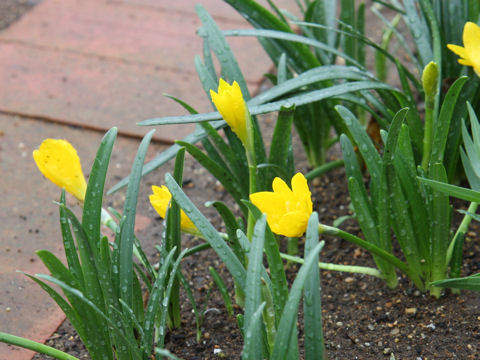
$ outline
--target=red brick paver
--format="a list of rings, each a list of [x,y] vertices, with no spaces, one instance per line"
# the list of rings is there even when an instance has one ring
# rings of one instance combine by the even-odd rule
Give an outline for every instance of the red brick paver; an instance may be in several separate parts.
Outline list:
[[[46,272],[35,253],[36,249],[47,249],[60,256],[63,252],[58,224],[58,207],[51,202],[59,196],[58,189],[42,177],[33,163],[31,153],[45,137],[68,138],[74,143],[84,163],[84,170],[89,169],[104,130],[117,125],[121,134],[141,136],[151,129],[135,126],[136,122],[149,118],[186,113],[181,107],[161,94],[166,93],[182,98],[201,111],[210,111],[209,103],[197,78],[193,61],[194,55],[201,54],[202,42],[195,32],[200,25],[194,9],[197,0],[163,1],[154,0],[45,0],[9,28],[0,33],[0,114],[0,145],[0,195],[2,200],[0,218],[0,330],[42,342],[55,330],[64,318],[63,314],[41,289],[17,270],[29,273]],[[230,42],[247,79],[251,91],[255,91],[270,64],[255,39],[231,38]],[[110,186],[127,174],[138,144],[137,140],[120,138],[115,146],[116,162],[109,173]],[[221,0],[203,0],[203,4],[214,17],[222,29],[244,28],[249,25]],[[155,139],[169,142],[181,138],[192,130],[192,126],[172,126],[158,128]],[[0,360],[29,360],[34,353],[0,344]],[[147,226],[149,221],[147,214],[138,214],[138,225]],[[275,1],[282,6],[295,7],[293,0]],[[160,149],[158,144],[150,148],[151,156]],[[86,128],[102,130],[98,132],[81,130]],[[79,126],[73,128],[58,123]],[[37,119],[53,121],[48,123]]]
[[[141,136],[146,130],[135,125],[138,121],[149,118],[186,113],[179,105],[161,95],[165,93],[180,97],[201,111],[210,111],[209,103],[198,80],[193,63],[194,56],[202,52],[202,40],[195,34],[200,22],[194,11],[194,1],[175,2],[175,9],[138,6],[133,2],[127,3],[90,0],[45,0],[17,23],[0,35],[0,82],[5,85],[0,88],[0,111],[45,118],[105,130],[116,125],[121,133]],[[263,74],[268,70],[270,62],[263,54],[260,46],[254,38],[231,38],[230,42],[253,92]],[[192,131],[192,126],[165,127],[156,134],[156,138],[168,142],[181,138]],[[236,28],[249,26],[238,16],[233,21],[223,15],[218,22],[222,28]],[[210,0],[208,5],[218,13],[227,13],[231,18],[236,14],[225,4],[217,0],[217,7]],[[177,11],[182,7],[189,11]]]

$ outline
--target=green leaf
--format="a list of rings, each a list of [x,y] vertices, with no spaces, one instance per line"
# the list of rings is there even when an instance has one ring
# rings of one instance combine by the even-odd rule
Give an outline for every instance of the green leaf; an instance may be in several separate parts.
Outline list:
[[[233,175],[226,169],[221,167],[215,162],[211,159],[195,146],[185,142],[177,141],[177,143],[185,147],[188,152],[218,180],[235,200],[239,204],[240,208],[244,214],[246,214],[246,210],[241,201],[241,199],[248,195],[242,192],[242,188]]]
[[[169,308],[168,306],[164,306],[164,300],[167,304],[171,298],[172,291],[174,287],[177,280],[177,276],[176,275],[179,270],[180,264],[187,250],[188,249],[184,249],[176,258],[175,262],[173,264],[170,272],[168,278],[168,282],[165,290],[164,297],[162,304],[163,305],[160,309],[160,321],[158,327],[160,329],[158,339],[156,344],[163,348],[166,334],[166,324],[168,316]],[[180,321],[180,317],[178,320]],[[177,310],[180,311],[180,309]]]
[[[432,41],[430,36],[430,32],[426,23],[425,18],[420,16],[417,11],[417,2],[413,0],[403,0],[404,5],[406,14],[405,19],[413,38],[420,56],[421,60],[421,66],[422,68],[431,61],[433,60],[433,50],[431,45]]]
[[[436,190],[443,192],[444,194],[468,201],[473,202],[480,202],[480,191],[473,190],[464,188],[446,183],[434,180],[421,177],[417,177],[420,181],[425,183],[430,186]]]
[[[303,304],[304,312],[305,352],[305,360],[317,360],[325,358],[325,350],[323,338],[322,321],[321,291],[320,280],[320,274],[318,266],[312,266],[309,276],[305,282],[304,291],[304,300]],[[307,229],[305,248],[305,258],[313,250],[318,243],[319,238],[318,229],[318,215],[315,211],[310,217]]]
[[[194,205],[188,197],[183,192],[171,175],[167,173],[165,176],[165,182],[172,195],[172,198],[176,201],[202,234],[207,242],[210,244],[220,258],[226,265],[230,272],[242,289],[245,289],[245,285],[246,273],[244,268],[241,263],[216,230]]]
[[[262,350],[261,343],[257,340],[259,340],[261,336],[262,320],[262,314],[265,306],[265,302],[261,303],[251,317],[248,329],[244,332],[244,344],[242,354],[242,360],[256,360],[262,358]]]
[[[269,163],[279,166],[281,168],[286,170],[286,174],[288,178],[284,178],[285,182],[292,177],[294,172],[293,155],[291,130],[295,108],[294,106],[287,108],[281,108],[275,127],[272,139],[270,150]],[[273,180],[273,174],[271,174],[269,179],[266,182],[270,184]]]
[[[307,46],[295,43],[282,42],[272,39],[263,39],[262,44],[272,60],[276,61],[283,51],[287,54],[287,58],[291,61],[296,71],[300,73],[307,69],[321,65]],[[224,0],[230,5],[255,27],[255,28],[277,30],[279,31],[293,33],[289,26],[275,16],[255,1],[251,0]]]
[[[53,357],[60,360],[79,360],[79,359],[66,353],[46,345],[27,339],[13,335],[2,332],[0,332],[0,342],[13,345],[32,350],[36,352],[45,354]]]
[[[69,286],[63,282],[50,276],[42,274],[39,274],[35,276],[40,279],[47,280],[62,288],[66,292],[67,292],[71,295],[76,297],[80,300],[98,315],[104,322],[108,323],[108,328],[124,340],[123,345],[131,351],[132,356],[132,360],[142,360],[135,340],[126,336],[119,327],[108,318],[103,311],[100,310],[94,303],[84,296],[84,294],[77,290]],[[112,353],[111,348],[106,349],[106,345],[103,346],[105,356],[99,351],[94,353],[99,357],[102,358],[102,355],[105,358],[112,359],[113,354]],[[98,341],[101,339],[97,339]]]
[[[282,259],[280,253],[277,239],[268,226],[267,226],[266,231],[265,244],[264,242],[265,252],[269,267],[272,291],[275,308],[275,313],[277,322],[279,321],[288,297],[288,287]],[[257,221],[262,215],[260,211],[250,202],[245,201],[245,203]],[[264,280],[269,281],[268,277],[264,277]]]
[[[210,266],[209,271],[221,294],[224,301],[225,307],[229,316],[233,316],[233,309],[228,291],[227,287],[218,273],[214,268]]]
[[[449,279],[438,281],[431,283],[432,286],[453,288],[469,290],[476,291],[480,291],[480,274],[477,274],[462,278],[457,278]]]
[[[238,222],[231,210],[224,203],[219,201],[209,202],[204,205],[209,206],[213,206],[221,216],[224,222],[228,237],[230,246],[237,257],[242,263],[245,267],[245,254],[241,246],[238,241],[236,233],[240,227]]]
[[[463,86],[468,79],[468,77],[461,77],[455,81],[453,85],[449,88],[442,105],[438,119],[434,124],[434,132],[432,144],[432,152],[430,160],[430,165],[443,161],[445,147],[447,142],[447,137],[449,132],[450,124],[457,100]]]
[[[297,106],[308,104],[333,97],[344,94],[354,92],[365,90],[377,90],[381,89],[395,91],[397,91],[386,84],[373,81],[358,81],[354,82],[349,82],[331,86],[323,89],[308,91],[304,93],[266,104],[249,107],[250,114],[255,115],[277,111],[284,107],[288,107],[294,104]],[[178,116],[151,119],[142,121],[136,124],[142,126],[153,126],[171,124],[179,124],[194,123],[204,121],[218,120],[222,116],[217,112],[212,113]]]
[[[370,138],[363,127],[350,110],[342,106],[336,106],[335,108],[345,122],[355,141],[370,173],[373,182],[377,182],[380,180],[381,158]]]
[[[318,260],[318,255],[324,245],[323,241],[314,247],[308,256],[298,272],[294,282],[292,285],[288,299],[283,311],[278,329],[273,351],[270,358],[278,360],[287,359],[287,356],[292,337],[297,336],[296,331],[296,323],[298,311],[298,308],[304,285],[308,277],[311,273],[311,269]]]
[[[233,80],[237,81],[241,89],[245,99],[248,100],[250,97],[246,82],[230,47],[226,41],[222,33],[215,22],[202,5],[198,4],[194,7],[203,25],[203,26],[199,31],[201,36],[204,36],[209,43],[210,47],[216,55],[222,69],[222,76],[228,75],[228,80],[233,81]]]
[[[172,264],[172,260],[176,249],[172,249],[164,259],[163,263],[159,271],[152,290],[150,294],[148,303],[145,312],[145,319],[143,328],[144,336],[142,339],[142,346],[144,354],[144,358],[148,358],[150,356],[153,344],[153,338],[156,316],[162,302],[166,285],[166,280],[168,269]]]
[[[90,350],[92,345],[93,344],[89,343],[87,334],[92,335],[87,329],[93,325],[89,322],[87,317],[83,317],[80,315],[78,310],[81,309],[81,306],[77,307],[68,303],[60,294],[51,287],[44,282],[30,275],[24,274],[38,284],[43,290],[47,292],[50,297],[54,300],[64,313],[71,323],[77,332],[80,338],[88,350]]]
[[[62,191],[60,202],[63,206],[59,206],[60,218],[60,223],[65,254],[69,268],[69,270],[75,278],[77,282],[77,287],[83,291],[85,290],[85,286],[82,269],[80,263],[76,249],[74,240],[68,220],[68,218],[64,207],[66,206],[65,197],[65,191],[63,188]]]
[[[137,153],[131,172],[124,205],[123,214],[125,218],[118,241],[119,257],[118,261],[119,273],[120,298],[131,308],[133,303],[132,294],[133,266],[133,252],[134,230],[137,200],[143,165],[147,150],[152,136],[153,136],[154,130],[146,134],[139,146]]]
[[[248,269],[247,269],[245,293],[245,317],[244,332],[247,334],[253,315],[260,305],[261,301],[261,272],[262,266],[264,241],[265,237],[266,217],[264,214],[255,224],[254,233],[252,239],[252,245],[249,254]],[[252,339],[254,349],[260,350],[256,357],[257,359],[261,357],[261,345],[262,336],[257,336]]]
[[[103,193],[107,171],[111,154],[118,130],[114,127],[107,132],[103,138],[101,143],[98,149],[96,157],[92,166],[85,196],[85,200],[83,209],[82,224],[92,249],[98,249],[100,237],[101,214],[103,202]]]

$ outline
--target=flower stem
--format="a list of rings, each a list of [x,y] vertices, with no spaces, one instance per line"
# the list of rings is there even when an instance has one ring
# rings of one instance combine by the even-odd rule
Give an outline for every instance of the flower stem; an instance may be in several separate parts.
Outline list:
[[[478,207],[479,203],[473,202],[469,205],[469,206],[465,215],[456,232],[454,237],[449,245],[447,252],[446,263],[449,264],[451,260],[456,241],[467,232],[468,228],[469,225],[473,217],[469,214],[474,214],[476,211]]]
[[[246,153],[247,157],[249,173],[249,194],[252,194],[256,192],[256,165],[255,154],[247,148]],[[251,211],[249,209],[248,213],[247,226],[247,238],[251,241],[253,234],[255,220]]]
[[[346,232],[337,228],[333,227],[327,225],[319,224],[319,233],[321,233],[334,236],[338,236],[345,240],[355,244],[376,255],[380,257],[390,263],[396,267],[413,281],[418,288],[423,291],[425,287],[422,280],[420,279],[419,274],[412,272],[408,265],[403,262],[399,259],[390,253],[381,248],[358,237],[352,234]]]
[[[364,274],[376,277],[381,279],[385,279],[384,278],[381,273],[378,269],[364,266],[346,265],[319,262],[318,265],[320,269],[327,270],[339,271],[343,272],[356,273]],[[297,263],[302,264],[304,263],[304,259],[300,257],[296,256],[289,255],[284,253],[280,253],[280,257],[286,260]]]
[[[66,353],[46,345],[27,339],[9,334],[0,332],[0,342],[2,342],[13,345],[32,350],[36,352],[45,354],[61,360],[79,360],[79,359]]]

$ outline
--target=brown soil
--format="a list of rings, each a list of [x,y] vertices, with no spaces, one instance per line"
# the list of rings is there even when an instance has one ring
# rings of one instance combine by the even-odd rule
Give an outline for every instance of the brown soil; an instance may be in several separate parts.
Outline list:
[[[417,291],[408,280],[401,278],[397,289],[388,289],[383,281],[370,276],[322,271],[322,287],[325,340],[328,359],[370,359],[389,358],[392,353],[396,359],[476,359],[480,349],[480,294],[466,291],[458,295],[448,293],[438,301]],[[200,307],[207,309],[202,329],[203,336],[200,342],[196,343],[195,320],[188,299],[182,293],[182,328],[168,333],[165,347],[182,359],[213,359],[221,357],[239,360],[243,342],[234,317],[228,318],[222,299],[209,274],[208,267],[213,266],[221,274],[233,298],[233,285],[228,272],[213,251],[209,250],[185,259],[182,265],[184,273],[195,290],[195,295]],[[321,223],[330,224],[338,217],[350,214],[344,169],[338,169],[321,178],[312,189],[315,210],[319,213]],[[228,196],[210,175],[188,157],[184,176],[192,180],[186,190],[187,194],[203,209],[217,226],[221,224],[219,216],[200,204],[210,199],[221,199],[231,203]],[[321,260],[327,262],[373,266],[370,255],[345,241],[334,238],[325,238],[326,245],[321,254]],[[47,343],[82,359],[89,358],[67,320]],[[474,223],[465,244],[464,275],[478,272],[480,268],[480,246],[477,240],[480,228]],[[156,254],[153,246],[159,242],[161,231],[161,220],[155,221],[138,235],[153,260]],[[171,169],[171,164],[146,177],[141,192],[148,193],[150,185],[163,178],[163,173]],[[354,219],[342,223],[342,228],[354,233],[360,233]],[[146,202],[140,202],[138,212],[155,215]],[[191,247],[198,241],[185,236],[184,247]],[[289,267],[289,278],[294,279],[296,267]],[[208,288],[213,286],[208,301],[205,305]],[[35,360],[49,359],[42,355],[36,355]],[[214,350],[221,353],[214,356]]]

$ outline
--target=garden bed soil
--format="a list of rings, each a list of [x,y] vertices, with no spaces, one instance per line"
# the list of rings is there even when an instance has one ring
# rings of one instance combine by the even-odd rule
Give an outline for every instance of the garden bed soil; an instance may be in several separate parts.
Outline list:
[[[417,291],[409,281],[401,277],[398,288],[389,289],[382,280],[363,275],[321,271],[324,331],[328,359],[391,359],[393,354],[395,359],[477,359],[480,352],[480,293],[465,291],[457,296],[448,291],[439,301]],[[212,266],[221,274],[233,298],[233,283],[227,270],[211,249],[185,259],[182,263],[182,268],[195,293],[198,304],[206,309],[202,329],[202,338],[200,342],[196,341],[195,319],[189,301],[182,291],[182,328],[168,332],[165,347],[182,359],[240,359],[243,342],[235,318],[227,315],[222,298],[212,281],[208,268]],[[319,214],[321,223],[330,224],[339,217],[351,214],[344,170],[337,169],[319,179],[311,186],[314,202],[314,208]],[[186,192],[216,226],[221,227],[221,219],[213,210],[201,206],[207,200],[222,200],[232,203],[222,186],[188,156],[185,170]],[[164,173],[172,170],[172,164],[168,164],[161,169],[146,177],[142,183],[140,194],[144,194],[138,206],[138,213],[147,214],[156,219],[148,227],[137,234],[153,262],[157,255],[154,245],[160,244],[162,229],[161,221],[145,199],[152,184],[159,185]],[[337,238],[325,237],[326,244],[321,254],[321,261],[326,262],[373,266],[371,256],[355,246]],[[89,359],[88,354],[70,323],[66,320],[46,343],[81,359]],[[480,271],[480,247],[479,243],[480,227],[473,223],[465,241],[463,275],[468,275]],[[5,28],[39,0],[1,0],[0,5],[0,29]],[[125,194],[120,192],[105,199],[109,205],[121,210]],[[353,233],[360,233],[354,220],[347,220],[341,227]],[[199,243],[198,239],[184,237],[184,247],[190,247]],[[298,267],[291,264],[288,268],[289,280],[293,281]],[[305,160],[297,164],[297,170],[307,171]],[[33,360],[44,360],[52,358],[38,353]],[[299,317],[299,338],[303,337],[300,310]],[[302,154],[301,145],[295,141],[296,154]],[[271,124],[273,119],[266,117],[264,123]],[[455,208],[466,206],[457,202]],[[455,214],[456,224],[461,216]],[[211,286],[210,297],[206,299]],[[241,312],[237,306],[236,313]]]
[[[465,291],[456,296],[449,291],[439,301],[417,291],[408,280],[401,277],[397,288],[390,290],[382,280],[364,275],[321,271],[324,331],[328,359],[390,359],[392,354],[398,359],[477,359],[480,352],[480,293]],[[222,297],[213,283],[207,267],[212,266],[219,272],[227,285],[233,299],[233,283],[225,267],[211,249],[189,257],[182,262],[182,268],[194,291],[199,306],[206,309],[202,330],[202,340],[197,343],[195,321],[189,301],[182,291],[182,328],[171,331],[167,335],[165,347],[182,359],[240,359],[243,340],[234,317],[228,317]],[[319,213],[320,221],[329,225],[339,217],[351,214],[344,170],[337,169],[318,179],[311,188],[314,201],[314,209]],[[220,184],[193,160],[187,156],[184,177],[186,181],[185,192],[211,220],[214,225],[221,230],[221,218],[210,208],[204,208],[203,202],[215,199],[233,204]],[[370,254],[338,238],[324,237],[326,244],[321,254],[321,261],[343,264],[374,266]],[[67,320],[46,343],[83,359],[88,359],[87,353]],[[147,201],[140,201],[138,207],[138,213],[147,213],[156,219],[138,235],[149,256],[154,260],[157,255],[154,245],[160,242],[162,230],[162,221],[153,211]],[[473,223],[465,243],[463,274],[467,275],[480,271],[480,246],[478,240],[480,228]],[[159,184],[165,172],[172,170],[172,163],[147,176],[142,183],[140,193],[149,193],[151,184]],[[355,220],[351,219],[340,225],[343,229],[361,235]],[[121,208],[123,195],[115,194],[107,198],[108,204]],[[200,240],[185,236],[183,246],[188,247],[198,244]],[[289,280],[293,281],[298,267],[291,264],[288,269]],[[299,316],[300,340],[303,336],[300,311]],[[296,165],[299,170],[306,170],[304,161]],[[50,359],[43,355],[36,355],[35,360]],[[456,202],[455,208],[466,208],[465,204]],[[301,153],[300,144],[296,141],[294,147]],[[458,213],[454,216],[457,223],[461,217]],[[213,286],[206,304],[208,289]],[[265,123],[272,122],[268,117]]]

